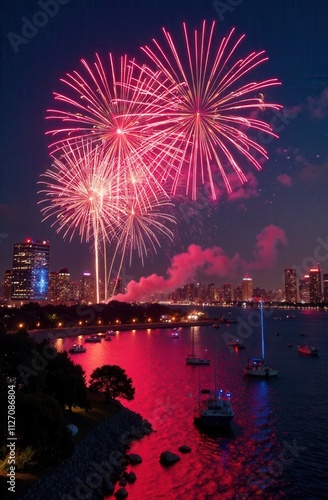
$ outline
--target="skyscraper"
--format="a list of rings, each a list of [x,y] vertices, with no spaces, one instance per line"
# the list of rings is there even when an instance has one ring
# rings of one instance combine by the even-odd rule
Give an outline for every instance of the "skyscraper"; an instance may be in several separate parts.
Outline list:
[[[6,300],[10,300],[11,298],[12,277],[12,271],[10,270],[6,270],[4,276],[3,296],[4,299]]]
[[[223,298],[224,300],[227,304],[232,302],[232,288],[231,284],[223,284]]]
[[[328,274],[324,274],[323,277],[323,298],[324,302],[328,302]]]
[[[248,301],[252,298],[253,290],[253,280],[246,274],[247,275],[243,278],[242,285],[242,300],[244,301]]]
[[[47,298],[49,279],[49,266],[50,246],[48,241],[33,241],[27,237],[24,243],[18,243],[14,245],[12,279],[12,300],[28,300],[41,301]]]
[[[305,303],[310,303],[310,278],[309,274],[305,274],[299,281],[299,293],[300,301],[304,302]]]
[[[288,268],[284,270],[285,278],[285,298],[286,302],[290,302],[295,303],[297,302],[297,288],[296,273],[296,269],[290,268]]]
[[[321,272],[319,266],[318,268],[312,268],[309,270],[310,282],[310,302],[312,303],[316,303],[321,302],[322,298],[321,274]]]
[[[80,296],[81,302],[88,303],[95,303],[96,299],[95,291],[95,280],[93,276],[89,273],[83,273],[82,279],[81,282],[81,292]]]

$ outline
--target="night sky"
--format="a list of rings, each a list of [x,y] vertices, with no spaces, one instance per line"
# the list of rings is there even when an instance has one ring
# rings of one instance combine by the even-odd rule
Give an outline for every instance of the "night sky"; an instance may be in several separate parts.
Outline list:
[[[167,277],[166,271],[171,266],[170,280],[180,266],[189,268],[184,278],[239,284],[246,271],[253,277],[254,285],[268,289],[283,288],[282,274],[285,267],[297,267],[302,274],[319,259],[322,271],[328,273],[327,187],[328,171],[328,2],[324,0],[248,0],[215,2],[204,0],[57,0],[54,17],[36,16],[44,2],[29,0],[5,0],[1,3],[2,19],[1,110],[0,247],[0,276],[12,266],[13,245],[29,237],[38,240],[49,239],[51,246],[50,270],[56,271],[65,266],[70,270],[73,279],[79,279],[83,271],[93,271],[93,258],[90,244],[81,243],[77,235],[70,244],[57,234],[48,221],[43,222],[38,203],[39,177],[49,165],[46,110],[54,106],[53,91],[63,90],[59,81],[66,73],[81,69],[81,57],[92,63],[96,52],[104,59],[109,51],[118,56],[125,54],[146,63],[139,46],[151,43],[152,38],[161,39],[161,28],[165,27],[178,39],[181,35],[181,23],[185,20],[190,28],[199,28],[203,19],[217,22],[216,33],[217,41],[235,26],[239,34],[247,34],[241,52],[245,55],[254,50],[265,50],[270,59],[252,74],[254,79],[277,77],[283,85],[266,90],[266,99],[284,105],[281,113],[266,112],[266,119],[278,134],[280,139],[265,140],[269,157],[260,172],[246,164],[241,166],[250,181],[244,185],[236,185],[231,197],[223,192],[215,203],[201,188],[197,203],[190,202],[181,194],[173,212],[178,220],[174,242],[162,241],[162,247],[157,255],[150,254],[143,268],[136,256],[131,268],[126,262],[124,277],[137,279],[155,273]],[[28,32],[29,38],[24,38],[26,21],[34,19],[45,25]],[[184,284],[173,280],[170,284]],[[188,248],[192,244],[201,246]]]

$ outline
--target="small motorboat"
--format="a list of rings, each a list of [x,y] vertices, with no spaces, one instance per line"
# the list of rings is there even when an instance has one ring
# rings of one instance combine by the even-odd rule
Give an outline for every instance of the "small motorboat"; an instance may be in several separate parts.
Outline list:
[[[174,338],[179,338],[179,332],[178,328],[174,328],[171,334],[171,337]]]
[[[74,344],[69,350],[69,353],[82,353],[86,352],[86,348],[82,345],[78,344]]]
[[[245,346],[243,342],[238,339],[229,341],[227,345],[235,348],[239,350],[240,349],[245,349]]]
[[[96,343],[101,342],[101,338],[103,338],[97,334],[93,334],[89,336],[90,337],[85,338],[85,342],[92,343]]]
[[[316,347],[309,345],[299,345],[297,348],[298,352],[299,352],[302,354],[304,354],[312,356],[318,356],[319,352],[319,351]]]

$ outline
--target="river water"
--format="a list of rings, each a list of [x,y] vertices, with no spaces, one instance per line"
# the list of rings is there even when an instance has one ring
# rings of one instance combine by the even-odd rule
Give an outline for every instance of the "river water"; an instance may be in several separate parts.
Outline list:
[[[172,338],[170,329],[119,331],[110,343],[87,344],[87,353],[71,355],[73,360],[81,364],[86,373],[87,381],[93,369],[104,364],[117,364],[126,370],[136,389],[135,399],[131,402],[122,401],[124,405],[137,412],[150,421],[156,431],[133,444],[130,452],[140,454],[144,461],[133,468],[137,476],[137,482],[127,486],[130,500],[249,499],[321,499],[328,498],[328,397],[328,312],[271,310],[264,313],[266,360],[279,369],[279,376],[264,380],[243,376],[243,367],[248,357],[260,355],[258,312],[247,309],[232,309],[208,308],[210,317],[225,316],[238,322],[216,329],[211,326],[182,328],[178,339]],[[199,388],[214,388],[214,345],[215,341],[217,346],[217,376],[219,388],[231,391],[231,402],[236,415],[229,431],[203,431],[193,424],[193,411],[199,395]],[[184,360],[191,350],[192,332],[194,336],[195,352],[201,357],[208,357],[211,361],[210,366],[188,366]],[[170,468],[164,468],[159,462],[160,452],[168,450],[181,455],[181,460]],[[299,343],[310,343],[321,349],[318,357],[305,356],[296,351]],[[244,341],[246,350],[234,351],[226,345],[229,339],[240,336]],[[68,350],[77,339],[67,338],[55,341],[56,348]],[[190,454],[180,454],[177,447],[185,444],[193,448]],[[287,319],[292,313],[296,317]]]

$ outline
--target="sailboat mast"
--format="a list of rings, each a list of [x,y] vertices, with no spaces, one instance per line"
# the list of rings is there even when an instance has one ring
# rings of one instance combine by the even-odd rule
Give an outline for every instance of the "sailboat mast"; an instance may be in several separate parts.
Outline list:
[[[215,403],[217,400],[217,344],[216,339],[215,337],[214,354],[214,374],[215,374],[214,379],[214,383],[215,399]]]
[[[262,353],[262,360],[266,359],[265,358],[264,345],[264,334],[263,317],[263,303],[261,299],[260,304],[260,308],[261,326],[261,335]]]

